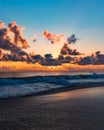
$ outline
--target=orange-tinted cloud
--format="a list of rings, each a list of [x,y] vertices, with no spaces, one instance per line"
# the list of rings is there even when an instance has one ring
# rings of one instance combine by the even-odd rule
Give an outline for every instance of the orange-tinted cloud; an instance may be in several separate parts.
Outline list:
[[[26,48],[24,49],[28,48],[28,43],[26,39],[22,37],[22,34],[23,28],[17,25],[16,22],[12,21],[14,22],[9,23],[8,26],[8,27],[11,31],[12,32],[14,33],[14,42],[16,46],[23,48]]]
[[[23,29],[23,28],[17,25],[16,22],[10,22],[7,27],[5,26],[3,22],[0,22],[0,48],[2,49],[11,52],[8,54],[4,54],[2,58],[2,60],[7,60],[20,61],[18,60],[22,61],[27,60],[29,61],[30,57],[29,59],[29,55],[22,49],[27,49],[25,48],[29,47],[28,42],[25,37],[24,39],[22,35]]]
[[[2,22],[0,22],[0,61],[24,61],[28,63],[32,63],[36,64],[37,63],[42,66],[60,66],[67,63],[70,64],[86,65],[90,64],[95,65],[99,65],[104,64],[104,54],[101,54],[100,51],[95,52],[95,53],[90,55],[90,56],[81,57],[82,53],[81,53],[75,49],[70,48],[70,45],[68,44],[74,43],[78,40],[77,39],[75,36],[75,34],[71,35],[67,40],[68,40],[66,44],[65,42],[62,48],[61,48],[59,56],[57,58],[53,58],[52,54],[51,53],[43,55],[42,57],[39,53],[38,55],[34,54],[29,54],[23,49],[27,49],[29,46],[27,39],[22,36],[23,30],[23,28],[17,25],[16,22],[10,22],[6,28],[5,24]],[[45,38],[52,43],[57,43],[61,41],[64,36],[65,35],[58,35],[47,32],[49,31],[44,31],[43,34],[44,38]],[[35,34],[34,35],[34,40],[38,39],[37,38]],[[10,53],[4,53],[4,51],[8,51]]]
[[[64,39],[64,35],[63,34],[59,35],[54,34],[50,33],[49,33],[46,29],[43,33],[44,38],[50,41],[52,44],[60,42],[62,39],[63,37]]]

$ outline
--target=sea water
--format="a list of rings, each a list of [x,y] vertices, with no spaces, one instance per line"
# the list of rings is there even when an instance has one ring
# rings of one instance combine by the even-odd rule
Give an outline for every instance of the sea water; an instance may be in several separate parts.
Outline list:
[[[54,72],[50,73],[44,72],[14,72],[16,73],[11,72],[3,73],[4,72],[0,73],[0,98],[16,97],[21,96],[31,95],[36,94],[55,89],[59,88],[63,88],[67,87],[68,88],[73,87],[73,88],[77,86],[78,87],[84,88],[84,86],[89,85],[87,86],[93,85],[97,86],[102,85],[103,87],[104,83],[104,74],[92,73],[74,73],[62,72],[64,73]]]

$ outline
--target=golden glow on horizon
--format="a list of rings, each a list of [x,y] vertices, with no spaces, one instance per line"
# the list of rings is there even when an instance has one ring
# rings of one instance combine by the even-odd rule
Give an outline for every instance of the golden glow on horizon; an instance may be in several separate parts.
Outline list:
[[[19,71],[32,71],[36,72],[34,71],[39,72],[39,71],[43,72],[47,71],[48,72],[85,72],[83,71],[87,72],[94,71],[104,72],[104,65],[85,65],[69,64],[63,64],[59,66],[43,66],[37,63],[33,64],[28,64],[25,62],[10,62],[12,61],[5,62],[1,61],[0,64],[0,72],[9,72],[7,71],[11,72],[14,71],[12,72]]]

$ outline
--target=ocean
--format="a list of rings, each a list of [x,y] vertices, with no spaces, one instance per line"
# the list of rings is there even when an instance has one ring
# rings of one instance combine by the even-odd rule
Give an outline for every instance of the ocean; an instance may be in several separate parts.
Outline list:
[[[87,86],[89,87],[92,86],[103,86],[104,84],[104,74],[98,73],[85,73],[79,72],[81,73],[76,72],[78,73],[60,72],[14,72],[6,72],[8,73],[3,72],[1,73],[0,74],[0,96],[1,100],[3,98],[15,97],[31,95],[39,94],[45,92],[57,89],[64,88],[83,88]]]

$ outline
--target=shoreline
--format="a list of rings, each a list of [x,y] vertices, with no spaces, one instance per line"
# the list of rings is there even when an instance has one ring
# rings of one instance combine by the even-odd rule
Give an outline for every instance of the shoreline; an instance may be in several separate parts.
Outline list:
[[[104,87],[104,84],[92,84],[94,83],[91,84],[87,85],[89,84],[84,85],[86,84],[80,85],[81,84],[73,85],[69,86],[71,87],[66,86],[68,87],[52,88],[54,89],[47,90],[40,92],[28,94],[23,95],[15,96],[8,97],[0,98],[0,102],[1,100],[12,99],[16,99],[20,98],[24,97],[22,98],[29,97],[35,97],[39,96],[46,95],[56,94],[69,91],[79,90],[89,88],[100,87]]]
[[[0,130],[7,130],[5,129],[12,130],[16,130],[14,129],[21,130],[63,130],[67,129],[80,130],[103,130],[104,118],[104,110],[103,112],[104,104],[104,87],[95,87],[87,89],[78,89],[74,91],[69,91],[52,94],[46,94],[39,96],[32,96],[7,99],[5,100],[0,100]]]

